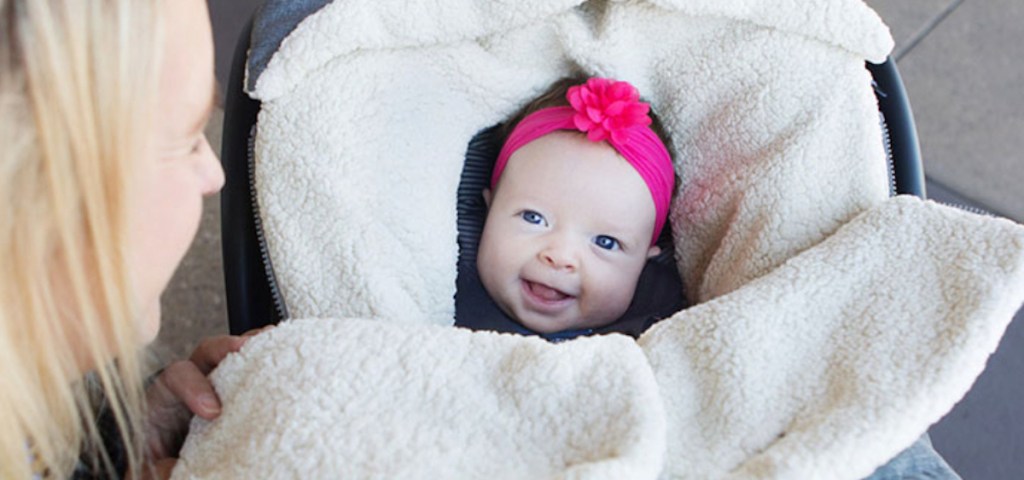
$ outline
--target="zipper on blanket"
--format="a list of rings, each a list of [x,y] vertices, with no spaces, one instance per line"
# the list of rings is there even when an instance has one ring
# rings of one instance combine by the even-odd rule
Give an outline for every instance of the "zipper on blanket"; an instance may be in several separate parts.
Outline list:
[[[955,202],[937,202],[936,203],[947,206],[955,208],[971,213],[979,215],[991,217],[995,217],[996,215],[984,209],[969,205],[961,203]]]
[[[895,167],[895,161],[892,151],[891,135],[884,114],[879,110],[879,121],[887,164],[887,171],[889,179],[889,197],[894,196],[897,192],[897,187]],[[994,214],[983,209],[962,203],[950,202],[937,202],[936,203],[955,208],[975,214],[986,216],[995,216]],[[872,84],[877,95],[886,95],[879,91],[875,82],[873,80]]]
[[[897,191],[896,186],[895,163],[892,153],[890,133],[883,113],[879,112],[881,130],[886,156],[889,181],[889,192],[890,196],[894,196]],[[975,214],[986,216],[995,216],[994,214],[983,209],[962,203],[950,202],[940,202],[936,201],[936,203],[955,208]]]
[[[255,181],[255,156],[254,152],[255,144],[256,125],[253,125],[250,130],[247,143],[247,173],[249,186],[250,202],[254,219],[255,231],[258,246],[263,268],[267,279],[272,301],[278,320],[288,319],[286,308],[276,280],[263,229]]]
[[[885,152],[889,182],[889,197],[896,195],[897,190],[895,168],[892,150],[890,132],[884,115],[880,110],[879,115],[879,121],[881,129],[883,144]]]

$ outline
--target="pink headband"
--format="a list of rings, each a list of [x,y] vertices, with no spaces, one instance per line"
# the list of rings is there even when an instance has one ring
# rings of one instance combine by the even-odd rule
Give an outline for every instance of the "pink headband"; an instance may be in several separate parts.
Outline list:
[[[666,220],[675,180],[671,158],[663,142],[650,128],[649,104],[640,102],[638,90],[627,82],[601,78],[590,78],[585,84],[570,87],[566,96],[571,106],[545,108],[526,116],[512,131],[502,148],[495,164],[491,180],[491,190],[495,188],[510,157],[515,151],[536,139],[557,130],[572,130],[586,133],[589,140],[594,142],[607,141],[640,175],[646,184],[654,201],[656,217],[651,243],[656,243]]]

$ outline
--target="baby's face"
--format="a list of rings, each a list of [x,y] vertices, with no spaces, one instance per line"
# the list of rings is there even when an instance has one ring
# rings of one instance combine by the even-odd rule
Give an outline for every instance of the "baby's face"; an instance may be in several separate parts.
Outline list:
[[[612,322],[621,316],[629,306],[646,259],[658,253],[658,249],[650,245],[655,219],[654,203],[643,179],[613,148],[603,142],[589,142],[582,134],[560,131],[541,137],[518,150],[511,157],[495,191],[489,199],[489,210],[481,241],[477,264],[484,287],[497,304],[508,314],[530,329],[542,333],[601,326]]]

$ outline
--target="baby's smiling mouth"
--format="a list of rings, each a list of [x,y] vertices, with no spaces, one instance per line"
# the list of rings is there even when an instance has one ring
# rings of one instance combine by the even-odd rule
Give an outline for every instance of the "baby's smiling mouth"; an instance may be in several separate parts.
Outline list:
[[[559,310],[566,306],[574,300],[575,296],[541,283],[528,280],[522,278],[522,288],[527,297],[534,306],[542,310]]]
[[[563,292],[539,283],[527,281],[527,284],[533,294],[545,300],[554,301],[562,300],[571,296]]]

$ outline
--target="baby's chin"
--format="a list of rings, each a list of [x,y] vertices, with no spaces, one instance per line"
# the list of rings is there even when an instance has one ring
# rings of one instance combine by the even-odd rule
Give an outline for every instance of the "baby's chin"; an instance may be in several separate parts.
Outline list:
[[[592,319],[578,318],[567,320],[552,318],[548,318],[537,315],[528,315],[519,316],[514,314],[510,314],[511,317],[524,326],[534,332],[545,334],[567,331],[580,330],[598,328],[614,322],[616,318],[608,319]]]

